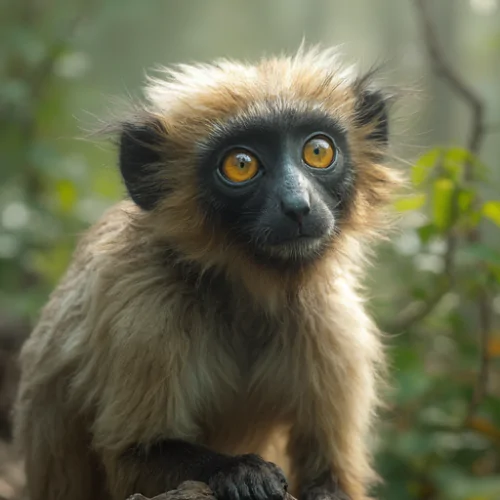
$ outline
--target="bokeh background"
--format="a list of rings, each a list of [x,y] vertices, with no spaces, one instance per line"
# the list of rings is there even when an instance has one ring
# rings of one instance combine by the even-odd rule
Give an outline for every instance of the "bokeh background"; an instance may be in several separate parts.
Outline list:
[[[412,187],[395,205],[402,215],[396,234],[379,248],[376,263],[367,281],[373,314],[388,333],[392,388],[377,443],[377,466],[385,482],[378,491],[381,500],[500,500],[500,162],[500,5],[498,0],[232,0],[0,0],[0,434],[0,500],[21,499],[24,477],[10,444],[9,410],[17,379],[16,354],[45,300],[66,267],[78,235],[125,193],[117,174],[114,146],[82,139],[85,130],[114,109],[115,97],[139,96],[145,73],[155,66],[228,57],[252,60],[266,54],[295,51],[304,37],[308,43],[342,44],[346,60],[367,67],[385,61],[384,81],[406,88],[405,98],[394,108],[393,139],[397,164],[408,172]]]

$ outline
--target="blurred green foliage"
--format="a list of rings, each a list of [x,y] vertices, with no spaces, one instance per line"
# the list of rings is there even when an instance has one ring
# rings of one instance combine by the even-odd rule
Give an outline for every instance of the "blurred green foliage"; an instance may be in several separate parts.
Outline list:
[[[492,168],[462,146],[441,145],[422,154],[409,170],[413,190],[395,203],[402,216],[402,231],[380,249],[380,256],[369,282],[373,294],[372,307],[380,324],[391,334],[389,340],[393,379],[389,410],[383,421],[383,431],[378,438],[378,468],[386,483],[380,489],[380,498],[387,500],[500,500],[500,330],[494,312],[500,301],[499,199],[482,199],[484,186],[490,188],[495,179],[491,177]],[[70,114],[69,96],[80,95],[88,60],[73,40],[79,24],[72,21],[76,14],[69,8],[47,14],[36,1],[27,1],[0,5],[0,314],[34,318],[67,265],[78,235],[124,192],[115,169],[114,149],[76,140],[80,123]],[[489,375],[487,392],[480,376],[482,367]],[[120,6],[113,0],[105,3],[110,12]]]
[[[0,165],[0,212],[1,216],[0,251],[0,274],[2,282],[0,301],[3,310],[13,314],[33,317],[64,270],[73,249],[78,232],[87,227],[112,200],[120,197],[121,189],[115,169],[102,167],[107,158],[105,152],[89,144],[75,146],[75,138],[80,135],[79,124],[67,111],[69,94],[85,71],[85,54],[74,49],[71,42],[78,26],[76,22],[45,14],[46,10],[34,2],[20,2],[3,5],[0,18]],[[63,11],[68,17],[75,16],[72,12]]]
[[[396,208],[403,212],[417,210],[426,215],[406,231],[414,236],[413,258],[406,257],[405,281],[390,304],[380,304],[380,309],[385,309],[380,321],[388,331],[401,334],[391,338],[393,369],[395,380],[392,403],[379,455],[380,472],[388,482],[383,488],[382,498],[430,498],[463,500],[500,498],[500,399],[496,390],[485,396],[487,382],[481,378],[481,368],[488,371],[488,388],[497,384],[500,352],[500,331],[495,331],[492,297],[498,296],[500,285],[500,249],[481,241],[479,231],[498,231],[500,202],[496,200],[478,201],[481,185],[489,180],[488,168],[463,148],[433,148],[421,156],[411,168],[412,194],[396,202]],[[402,258],[393,247],[385,248],[384,265],[389,267]],[[465,182],[465,167],[473,171],[474,181]],[[433,264],[423,271],[421,263],[427,256]],[[381,267],[376,274],[380,275],[388,269]]]

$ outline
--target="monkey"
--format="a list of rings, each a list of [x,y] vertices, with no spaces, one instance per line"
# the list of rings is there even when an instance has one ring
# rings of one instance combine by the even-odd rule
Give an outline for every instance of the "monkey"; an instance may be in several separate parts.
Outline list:
[[[370,440],[381,404],[387,369],[383,336],[365,306],[362,281],[374,244],[386,235],[390,226],[391,198],[401,183],[401,175],[389,159],[389,116],[392,94],[376,82],[375,71],[364,72],[344,64],[338,48],[302,47],[292,54],[261,58],[252,63],[226,59],[173,66],[146,80],[143,97],[109,127],[117,142],[117,161],[126,194],[80,237],[68,268],[48,300],[20,356],[21,380],[15,406],[15,437],[24,457],[30,500],[123,500],[137,492],[151,497],[174,488],[187,479],[206,482],[219,500],[281,500],[288,491],[300,500],[367,500],[377,480]]]

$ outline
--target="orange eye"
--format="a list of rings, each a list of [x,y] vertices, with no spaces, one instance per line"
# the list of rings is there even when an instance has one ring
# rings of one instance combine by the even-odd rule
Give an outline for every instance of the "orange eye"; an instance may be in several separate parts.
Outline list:
[[[330,140],[324,136],[319,135],[312,138],[304,145],[303,152],[303,160],[310,167],[323,169],[329,167],[334,161],[336,154],[335,148]]]
[[[247,181],[253,178],[258,173],[259,165],[257,158],[247,151],[241,149],[230,151],[230,153],[225,157],[221,168],[222,172],[227,179],[235,183],[239,183]]]

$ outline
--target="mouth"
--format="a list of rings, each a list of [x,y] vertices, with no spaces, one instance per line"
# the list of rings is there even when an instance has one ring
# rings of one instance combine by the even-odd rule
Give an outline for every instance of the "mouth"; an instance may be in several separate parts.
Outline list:
[[[299,265],[305,265],[314,261],[321,257],[327,245],[327,239],[320,237],[315,237],[301,234],[293,238],[282,240],[278,243],[270,244],[261,247],[258,251],[258,256],[268,261],[274,265],[278,264]]]
[[[334,232],[334,223],[328,225],[324,224],[309,225],[305,226],[301,225],[283,225],[277,230],[266,231],[265,233],[261,233],[253,241],[253,256],[260,262],[279,268],[290,268],[303,267],[313,263],[322,257],[327,249],[331,245]]]

